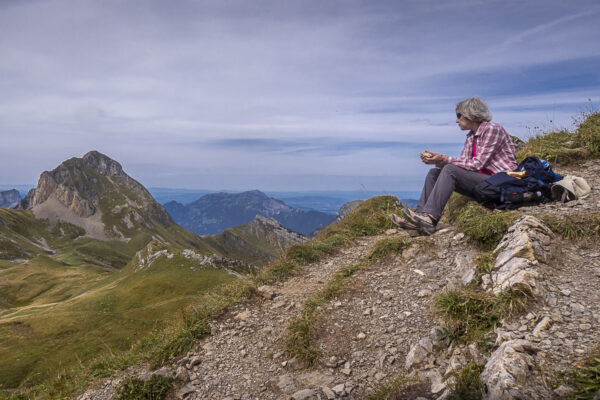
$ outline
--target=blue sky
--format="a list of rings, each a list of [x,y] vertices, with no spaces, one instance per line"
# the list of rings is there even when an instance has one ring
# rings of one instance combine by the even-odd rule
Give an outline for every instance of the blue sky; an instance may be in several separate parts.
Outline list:
[[[427,169],[417,158],[423,148],[458,155],[465,135],[455,126],[454,105],[465,97],[480,96],[487,100],[495,121],[503,124],[510,133],[524,138],[540,130],[573,128],[573,118],[600,105],[599,2],[595,1],[371,1],[227,1],[5,0],[0,2],[0,136],[0,184],[35,183],[41,171],[52,169],[64,160],[96,149],[120,162],[128,174],[147,186],[243,190],[251,189],[272,190],[419,190]]]

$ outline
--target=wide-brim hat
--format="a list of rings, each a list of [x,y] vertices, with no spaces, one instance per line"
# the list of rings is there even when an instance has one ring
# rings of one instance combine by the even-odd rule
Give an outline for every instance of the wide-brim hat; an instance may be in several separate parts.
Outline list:
[[[561,180],[554,183],[551,189],[553,199],[564,202],[586,197],[591,192],[591,188],[584,178],[579,177],[577,176],[567,175]]]

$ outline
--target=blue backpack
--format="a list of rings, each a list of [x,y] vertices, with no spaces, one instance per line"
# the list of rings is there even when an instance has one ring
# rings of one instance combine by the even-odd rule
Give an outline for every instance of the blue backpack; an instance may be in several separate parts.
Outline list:
[[[531,156],[524,159],[516,168],[515,172],[526,172],[522,178],[518,178],[510,176],[505,172],[497,173],[479,184],[473,189],[473,194],[477,201],[483,205],[491,209],[497,208],[502,209],[515,209],[527,204],[537,204],[552,199],[551,188],[551,184],[556,181],[563,178],[559,175],[555,174],[552,170],[549,163],[534,156]]]

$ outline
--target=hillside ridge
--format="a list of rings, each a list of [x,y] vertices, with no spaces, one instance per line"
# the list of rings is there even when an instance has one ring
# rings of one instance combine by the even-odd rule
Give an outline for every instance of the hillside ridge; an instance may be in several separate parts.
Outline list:
[[[235,305],[223,316],[211,323],[211,334],[198,342],[189,352],[161,369],[136,373],[145,380],[156,374],[177,377],[176,395],[184,399],[364,399],[390,387],[392,398],[412,398],[437,399],[449,397],[458,373],[472,365],[482,365],[485,391],[483,398],[569,398],[574,388],[557,380],[558,373],[582,362],[600,343],[600,332],[592,327],[600,325],[600,256],[595,239],[573,241],[548,228],[540,218],[544,216],[573,218],[600,213],[600,161],[587,161],[583,165],[560,168],[555,172],[583,176],[593,189],[587,198],[567,203],[550,203],[517,209],[516,220],[496,251],[497,259],[489,273],[478,276],[476,262],[483,252],[453,226],[447,226],[429,237],[410,237],[406,231],[391,229],[383,234],[361,238],[330,256],[303,266],[299,274],[283,282],[259,288],[258,295],[246,302]],[[447,339],[449,324],[433,311],[436,294],[472,287],[499,293],[512,287],[532,292],[525,311],[501,318],[496,329],[486,335],[489,351],[473,343]],[[308,301],[331,280],[336,271],[358,263],[368,265],[357,272],[347,290],[321,306],[322,312],[310,332],[312,344],[321,354],[308,368],[289,353],[286,343],[289,325],[302,313]],[[409,247],[393,255],[365,263],[382,240],[404,240],[410,243]],[[113,399],[121,381],[117,378],[83,394],[79,399]]]

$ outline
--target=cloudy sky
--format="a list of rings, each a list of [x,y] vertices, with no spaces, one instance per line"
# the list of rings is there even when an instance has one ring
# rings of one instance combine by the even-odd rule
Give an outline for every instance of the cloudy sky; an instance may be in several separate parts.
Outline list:
[[[455,125],[454,105],[465,97],[480,96],[487,99],[495,121],[504,125],[510,133],[524,138],[540,129],[573,128],[573,117],[600,105],[600,5],[599,1],[509,0],[406,1],[228,0],[0,0],[0,184],[36,183],[41,171],[55,168],[63,160],[97,150],[122,163],[125,171],[145,185],[177,188],[289,190],[329,189],[418,190],[427,169],[417,158],[423,148],[458,155],[465,136]]]

